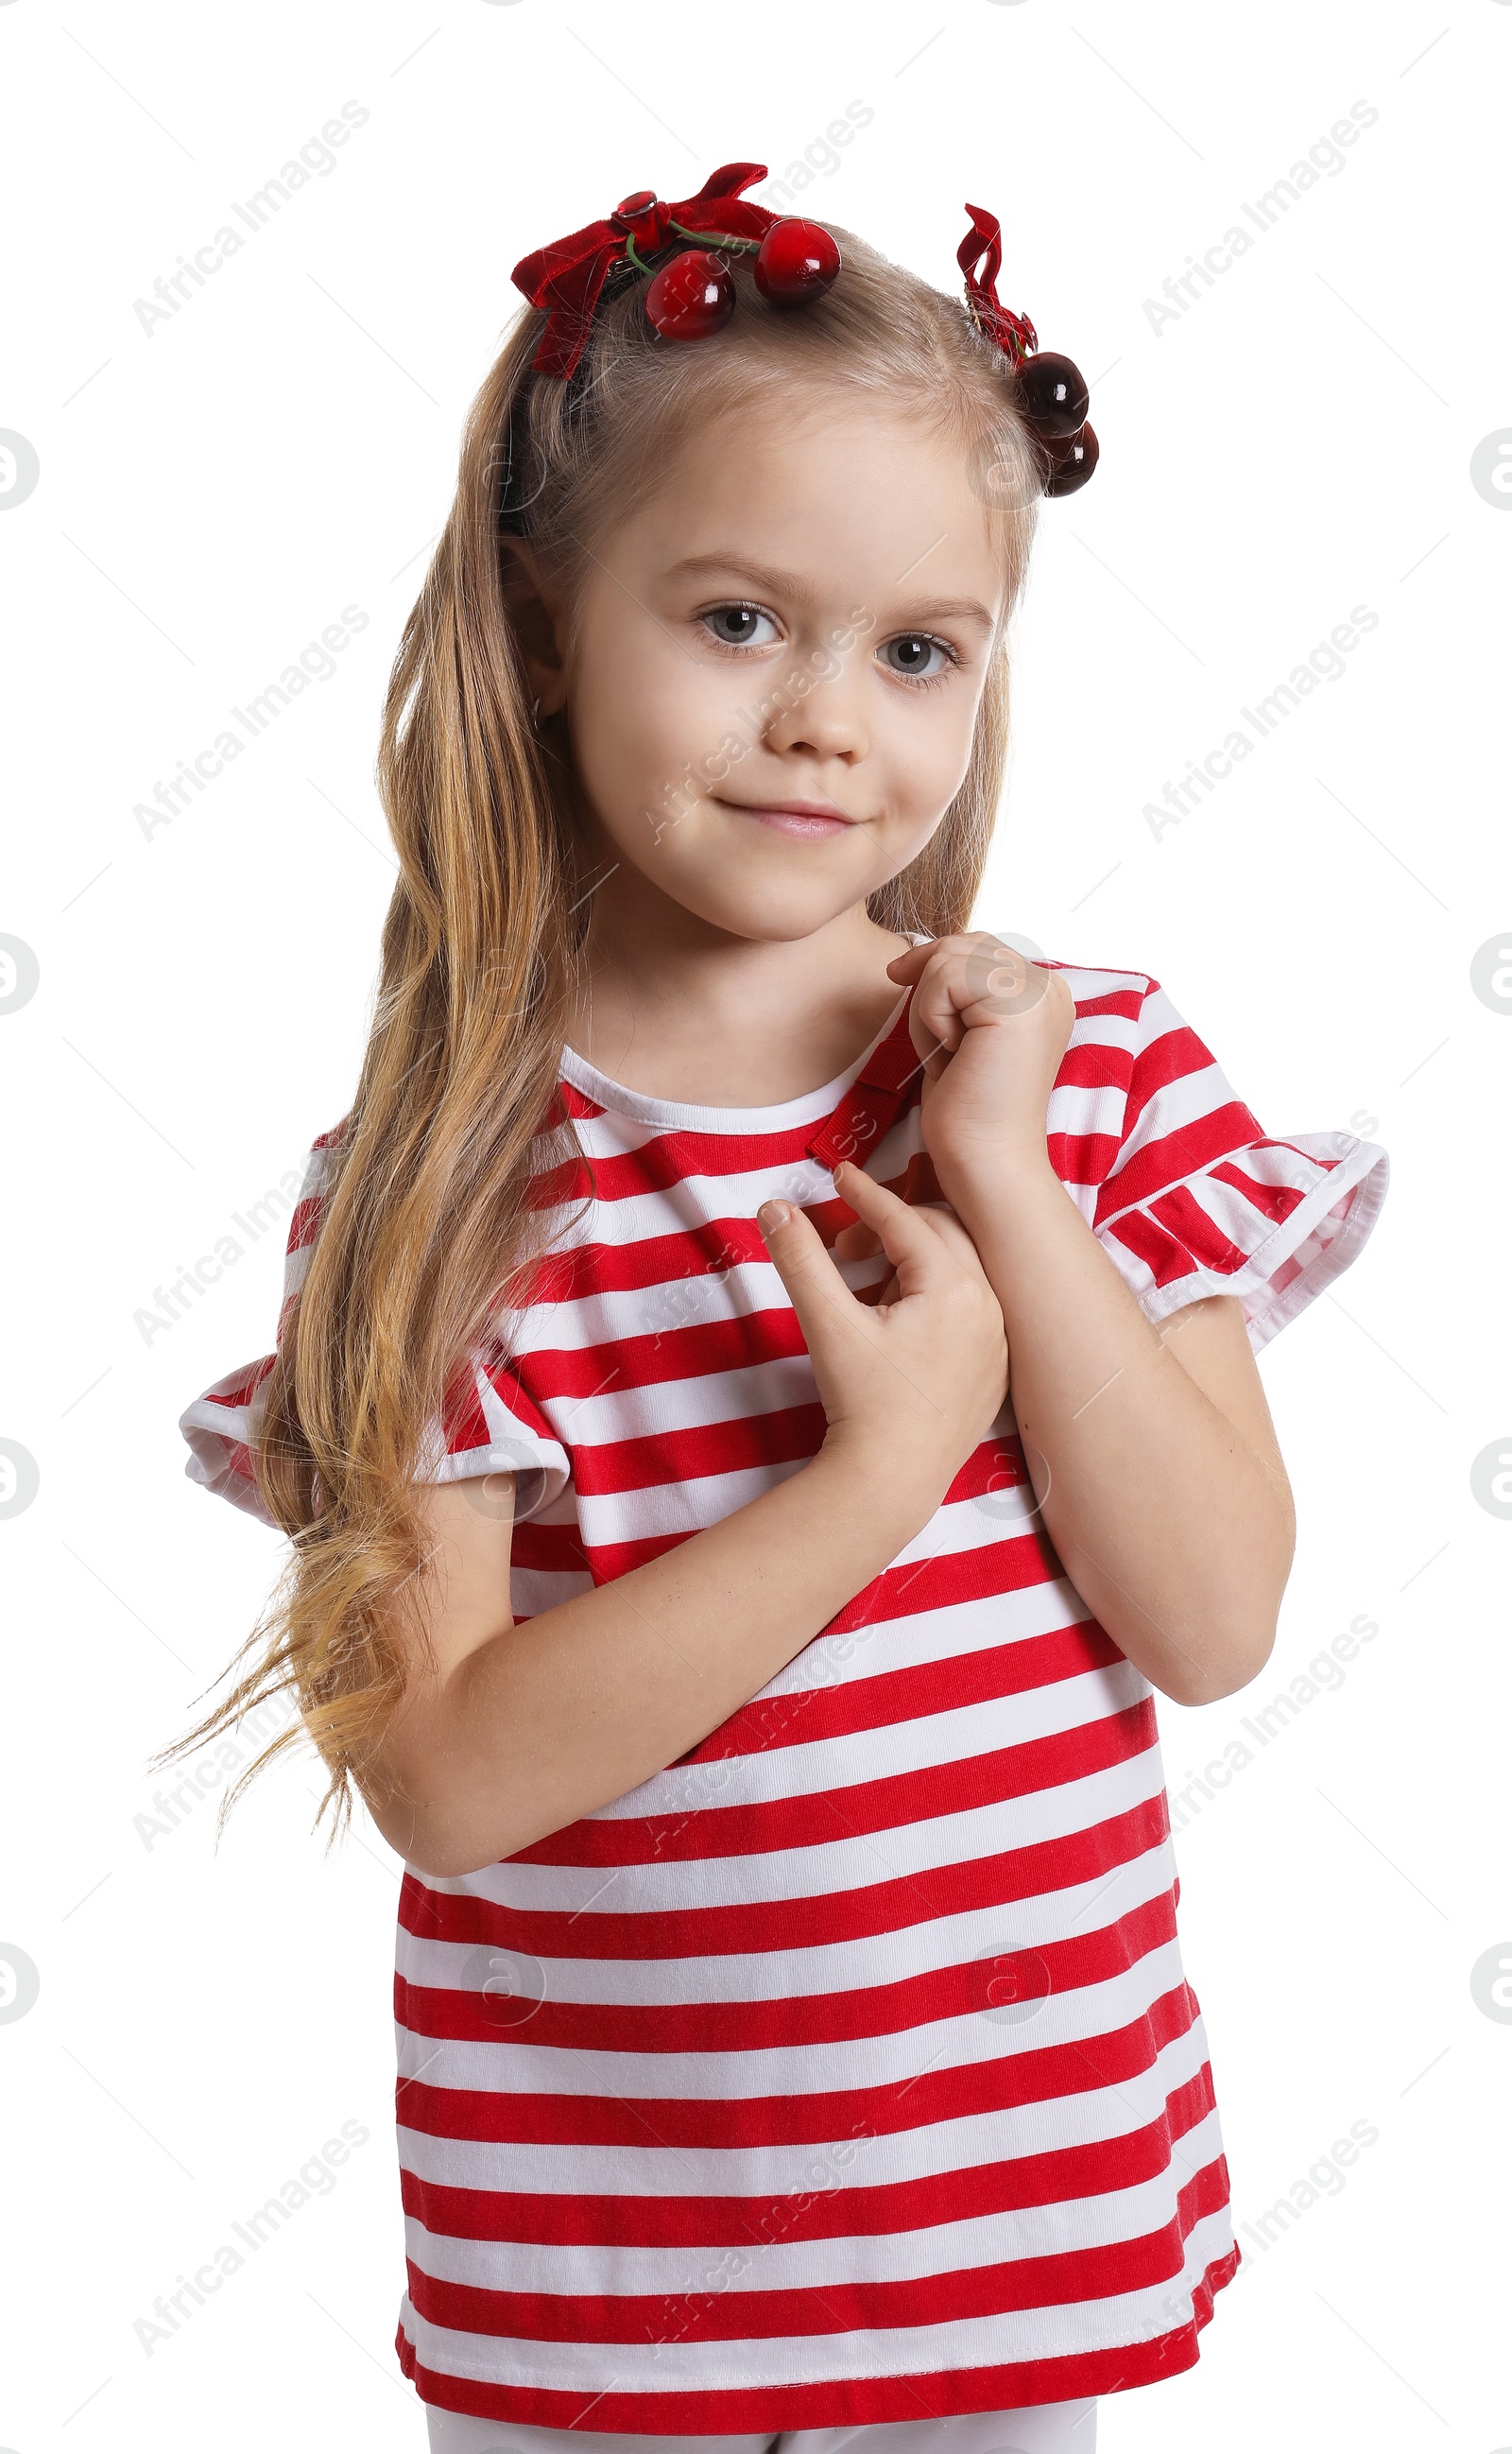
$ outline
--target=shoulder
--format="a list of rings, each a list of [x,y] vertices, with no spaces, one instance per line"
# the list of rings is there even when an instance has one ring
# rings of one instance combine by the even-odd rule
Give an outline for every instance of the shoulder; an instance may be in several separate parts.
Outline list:
[[[349,1117],[343,1117],[334,1127],[316,1135],[309,1146],[303,1163],[299,1195],[290,1222],[289,1249],[310,1244],[318,1228],[339,1164]]]
[[[1073,998],[1075,1016],[1058,1085],[1074,1082],[1129,1089],[1136,1058],[1156,1038],[1184,1026],[1158,978],[1139,969],[1087,964],[1046,956],[1035,958],[1063,977]]]
[[[1079,1010],[1106,1008],[1110,1012],[1129,1011],[1136,1014],[1148,993],[1160,990],[1160,983],[1153,976],[1135,968],[1091,965],[1046,955],[1034,957],[1044,968],[1057,971],[1065,978]]]
[[[1075,1017],[1052,1090],[1048,1139],[1053,1163],[1069,1187],[1101,1188],[1117,1170],[1133,1142],[1170,1123],[1190,1124],[1197,1114],[1232,1109],[1234,1097],[1206,1046],[1185,1022],[1158,977],[1140,969],[1079,963],[1046,956],[1035,958],[1063,976],[1074,1001]]]

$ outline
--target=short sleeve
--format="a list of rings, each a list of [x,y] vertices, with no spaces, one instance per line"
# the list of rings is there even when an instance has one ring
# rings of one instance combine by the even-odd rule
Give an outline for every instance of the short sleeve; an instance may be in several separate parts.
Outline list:
[[[1207,1047],[1178,1013],[1159,982],[1149,978],[1137,1001],[1118,1145],[1098,1186],[1091,1224],[1152,1323],[1204,1297],[1230,1295],[1241,1300],[1252,1350],[1257,1352],[1348,1267],[1373,1229],[1387,1189],[1389,1162],[1386,1151],[1345,1131],[1304,1131],[1272,1138],[1235,1092]]]
[[[318,1136],[307,1154],[299,1194],[289,1220],[274,1352],[231,1370],[193,1399],[177,1420],[190,1453],[185,1468],[187,1478],[269,1525],[277,1527],[255,1479],[251,1449],[261,1413],[260,1395],[276,1359],[276,1348],[305,1276],[322,1213],[332,1157],[341,1127]]]
[[[436,1483],[510,1471],[515,1477],[513,1519],[516,1525],[542,1514],[561,1496],[570,1478],[569,1458],[538,1406],[525,1389],[502,1343],[496,1340],[486,1352],[473,1358],[460,1375],[449,1403],[430,1428],[416,1480]]]
[[[567,1456],[512,1370],[502,1346],[496,1341],[460,1370],[447,1404],[424,1432],[414,1481],[444,1482],[508,1471],[516,1476],[514,1521],[537,1515],[561,1494],[570,1477]],[[185,1469],[189,1478],[270,1525],[277,1525],[255,1480],[251,1451],[260,1418],[260,1396],[276,1359],[276,1351],[232,1370],[192,1400],[178,1419],[190,1454]],[[340,1127],[317,1138],[307,1157],[301,1189],[289,1224],[277,1336],[280,1341],[305,1277],[320,1223]]]

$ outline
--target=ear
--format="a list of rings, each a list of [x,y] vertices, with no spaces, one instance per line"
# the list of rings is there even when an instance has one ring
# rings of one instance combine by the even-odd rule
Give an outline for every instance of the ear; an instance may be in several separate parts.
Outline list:
[[[565,660],[566,628],[564,610],[545,581],[532,549],[518,537],[505,536],[500,539],[503,586],[507,608],[525,661],[529,686],[543,716],[558,713],[565,702],[567,684]]]

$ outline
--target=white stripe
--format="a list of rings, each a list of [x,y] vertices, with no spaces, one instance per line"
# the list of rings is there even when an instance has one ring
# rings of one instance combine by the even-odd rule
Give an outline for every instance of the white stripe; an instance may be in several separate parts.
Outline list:
[[[768,2001],[837,1995],[963,1966],[1003,1953],[1103,1931],[1130,1910],[1172,1887],[1176,1868],[1168,1837],[1083,1882],[944,1917],[928,1915],[927,1883],[911,1920],[853,1940],[747,1952],[704,1952],[686,1958],[551,1956],[539,1961],[549,1999],[561,2001],[634,2004]],[[441,1955],[473,1955],[480,1970],[488,1946],[423,1941],[405,1927],[395,1940],[402,1973],[417,1981],[408,1955],[426,1951],[430,1982],[454,1982]],[[1160,1766],[1151,1750],[1121,1769],[1133,1791],[1143,1780],[1151,1798],[1160,1793]],[[503,1963],[519,1955],[500,1944],[492,1954]],[[475,1974],[468,1981],[481,1990],[487,1979]],[[506,1983],[508,1971],[502,1964],[494,1981]]]
[[[833,1793],[837,1801],[836,1839],[845,1837],[845,1791],[854,1784],[938,1770],[1072,1729],[1088,1728],[1140,1703],[1148,1690],[1141,1673],[1123,1658],[1110,1664],[1020,1693],[859,1730],[668,1768],[657,1773],[588,1820],[607,1822],[647,1818],[682,1820],[704,1809],[749,1806]],[[1065,1823],[1062,1804],[1074,1782],[1055,1781],[1028,1797],[1005,1800],[987,1810],[1003,1821],[991,1844],[998,1850],[1086,1825]],[[422,1878],[433,1891],[454,1891],[517,1905],[515,1878],[537,1881],[544,1870],[501,1860],[464,1876]],[[582,1881],[582,1899],[601,1884],[610,1868],[575,1868],[567,1876]],[[698,1898],[694,1861],[681,1861],[691,1900]],[[791,1732],[803,1728],[803,1692],[792,1702]]]
[[[578,1519],[588,1547],[606,1547],[707,1529],[801,1470],[809,1458],[801,1458],[689,1476],[670,1483],[639,1485],[577,1496]],[[997,1519],[976,1502],[963,1501],[938,1510],[923,1530],[877,1572],[949,1556],[954,1549],[984,1548],[1029,1530],[1037,1509],[1031,1486],[1026,1484],[992,1492],[992,1504],[1012,1511]],[[549,1402],[544,1410],[554,1422],[558,1408]]]
[[[425,2365],[443,2373],[507,2379],[511,2386],[600,2394],[703,2393],[863,2379],[928,2378],[958,2369],[986,2367],[1114,2349],[1154,2340],[1188,2321],[1191,2295],[1208,2265],[1225,2257],[1234,2244],[1228,2218],[1221,2211],[1200,2220],[1186,2239],[1183,2274],[1135,2292],[923,2325],[795,2337],[762,2337],[709,2343],[688,2340],[544,2343],[435,2328],[407,2309],[406,2328]],[[708,2266],[715,2271],[723,2252],[713,2252]]]
[[[1216,2115],[1211,2114],[1177,2143],[1183,2156],[1142,2182],[1056,2203],[1017,2207],[947,2223],[853,2237],[811,2233],[812,2214],[793,2210],[788,2233],[756,2231],[741,2251],[742,2265],[726,2267],[732,2309],[744,2293],[843,2286],[853,2280],[879,2283],[907,2282],[992,2265],[1010,2254],[1015,2259],[1064,2255],[1135,2241],[1171,2223],[1177,2192],[1223,2152]],[[599,2244],[480,2240],[428,2232],[417,2217],[406,2218],[407,2248],[417,2266],[430,2277],[492,2290],[573,2295],[699,2295],[708,2267],[722,2260],[721,2249],[682,2245],[646,2246],[616,2243],[608,2274]],[[1011,2231],[1011,2254],[1005,2248],[1005,2227]]]
[[[1151,1747],[1119,1763],[1011,1801],[995,1801],[867,1833],[838,1830],[835,1840],[780,1850],[687,1860],[649,1861],[624,1867],[533,1866],[499,1861],[486,1889],[468,1889],[474,1878],[431,1879],[430,1889],[440,1893],[449,1881],[459,1896],[485,1900],[524,1911],[555,1912],[572,1919],[582,1935],[584,1955],[593,1952],[593,1917],[606,1913],[623,1917],[712,1912],[752,1904],[822,1900],[985,1863],[995,1855],[1083,1832],[1163,1794],[1160,1755]],[[720,1990],[694,2000],[747,2000],[729,1976],[741,1954],[701,1954]],[[891,1921],[890,1936],[929,1921],[927,1898]],[[439,1953],[464,1950],[461,1944],[420,1941],[404,1928],[405,1948]],[[406,1962],[403,1972],[416,1982],[458,1982],[437,1972],[423,1978]],[[570,1952],[557,1963],[565,1976],[580,1964]],[[572,1981],[570,2000],[591,1999]],[[768,1952],[756,1964],[770,1964]]]
[[[399,2075],[437,2088],[489,2096],[609,2094],[645,2102],[737,2103],[754,2098],[840,2094],[909,2087],[926,2074],[965,2070],[1070,2044],[1093,2047],[1086,2077],[1096,2081],[1095,2042],[1132,2025],[1183,1981],[1179,1949],[1174,1938],[1104,1981],[1049,1996],[1025,2020],[997,2019],[985,2006],[887,2034],[724,2052],[647,2053],[530,2044],[530,2022],[500,2031],[499,2041],[433,2040],[407,2029]],[[1022,1929],[1012,1924],[984,1938],[985,1987],[993,1956],[1026,1949]],[[918,2120],[928,2119],[920,2097]]]
[[[592,1919],[605,1913],[620,1918],[706,1914],[755,1905],[850,1898],[880,1886],[985,1865],[1005,1855],[1083,1834],[1162,1796],[1164,1781],[1160,1752],[1152,1743],[1121,1760],[1023,1795],[937,1812],[871,1829],[847,1824],[842,1789],[824,1791],[834,1802],[830,1836],[775,1848],[683,1857],[670,1846],[692,1815],[728,1802],[714,1791],[695,1809],[666,1811],[667,1853],[623,1865],[531,1864],[503,1860],[466,1877],[415,1877],[429,1891],[524,1913],[556,1913],[578,1925],[584,1955],[597,1957]],[[893,1931],[930,1920],[927,1892],[887,1921]],[[700,1956],[723,1971],[731,1956],[711,1949]],[[737,1764],[765,1766],[768,1758],[735,1759]],[[735,1989],[722,1986],[717,1999],[741,1999]],[[578,1955],[568,1950],[563,1967],[575,1966]]]
[[[1113,2084],[1034,2100],[1008,2108],[960,2116],[880,2135],[843,2132],[835,2139],[723,2149],[709,2146],[661,2147],[648,2131],[638,2144],[492,2142],[445,2136],[399,2124],[400,2167],[435,2185],[575,2198],[613,2195],[627,2188],[647,2198],[787,2196],[821,2185],[865,2188],[926,2180],[1004,2160],[1122,2139],[1164,2117],[1170,2098],[1201,2072],[1209,2055],[1201,2017],[1163,2047],[1148,2067]],[[810,2170],[821,2160],[827,2178],[821,2184]]]

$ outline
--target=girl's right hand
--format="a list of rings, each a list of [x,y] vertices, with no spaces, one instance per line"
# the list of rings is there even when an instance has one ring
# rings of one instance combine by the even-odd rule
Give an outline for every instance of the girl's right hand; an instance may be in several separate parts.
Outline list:
[[[969,1235],[953,1215],[937,1208],[909,1206],[848,1161],[835,1172],[837,1193],[882,1242],[899,1290],[894,1300],[869,1305],[851,1293],[810,1220],[790,1202],[764,1203],[757,1219],[805,1336],[828,1425],[825,1451],[848,1457],[868,1472],[918,1486],[936,1507],[965,1459],[988,1433],[1005,1401],[1009,1359],[1001,1308]]]

